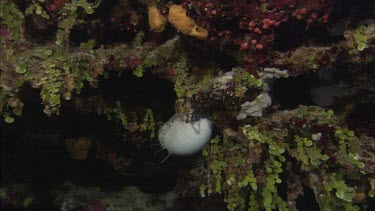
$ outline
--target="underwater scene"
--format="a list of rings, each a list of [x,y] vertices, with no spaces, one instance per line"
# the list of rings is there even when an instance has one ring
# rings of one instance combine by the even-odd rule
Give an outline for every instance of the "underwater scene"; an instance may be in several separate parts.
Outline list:
[[[0,211],[315,211],[375,211],[375,0],[101,0],[0,0],[0,150],[1,154]]]

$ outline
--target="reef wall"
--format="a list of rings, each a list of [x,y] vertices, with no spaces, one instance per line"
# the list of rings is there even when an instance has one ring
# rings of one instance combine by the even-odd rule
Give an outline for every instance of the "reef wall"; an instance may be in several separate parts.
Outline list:
[[[373,206],[371,202],[375,194],[375,103],[374,67],[375,63],[375,2],[368,1],[307,0],[303,1],[283,0],[182,0],[178,1],[148,0],[2,0],[1,4],[0,23],[1,50],[0,55],[0,113],[2,117],[2,149],[9,152],[2,161],[5,180],[1,183],[0,201],[5,207],[32,207],[52,198],[53,205],[61,210],[175,210],[179,209],[202,210],[208,207],[219,210],[224,207],[230,210],[294,210],[306,208],[308,202],[320,210],[360,210]],[[213,121],[215,128],[212,138],[201,154],[184,158],[173,158],[160,165],[162,155],[152,155],[159,147],[157,139],[158,129],[175,112],[187,115],[194,112]],[[102,166],[119,186],[138,186],[113,190],[115,196],[137,195],[137,199],[109,197],[96,189],[87,189],[69,184],[61,184],[74,178],[70,173],[60,178],[54,164],[47,164],[41,172],[53,171],[60,180],[39,190],[31,167],[50,157],[52,162],[61,162],[63,166]],[[33,161],[24,168],[11,170],[13,163],[24,163],[29,158]],[[87,177],[104,177],[105,173],[91,176],[102,169],[90,167]],[[151,181],[143,191],[138,189],[146,181]],[[86,197],[78,198],[77,192],[85,193]],[[151,206],[142,207],[142,200]],[[135,181],[123,184],[122,180]],[[166,184],[159,188],[155,183]]]

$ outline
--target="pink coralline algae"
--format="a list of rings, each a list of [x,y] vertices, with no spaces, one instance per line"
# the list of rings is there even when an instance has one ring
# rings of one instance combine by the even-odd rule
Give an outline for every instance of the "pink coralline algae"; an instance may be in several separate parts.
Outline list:
[[[11,35],[11,31],[9,29],[0,27],[0,36],[3,37],[7,37]]]
[[[55,11],[60,10],[63,6],[64,8],[65,4],[69,1],[65,0],[50,0],[48,1],[47,2],[47,8],[51,11]]]
[[[214,46],[228,46],[232,45],[236,46],[248,56],[253,58],[252,63],[258,65],[268,60],[262,55],[273,49],[271,47],[276,36],[275,30],[284,22],[293,21],[306,21],[306,30],[313,23],[323,23],[327,22],[333,1],[327,0],[311,0],[307,1],[279,0],[271,0],[245,1],[238,0],[228,1],[221,0],[219,1],[205,0],[197,1],[185,0],[182,4],[188,11],[189,16],[193,17],[196,21],[198,25],[207,29],[209,33],[209,43]]]
[[[106,211],[106,207],[100,200],[96,199],[92,200],[91,200],[88,202],[83,210],[84,211]]]

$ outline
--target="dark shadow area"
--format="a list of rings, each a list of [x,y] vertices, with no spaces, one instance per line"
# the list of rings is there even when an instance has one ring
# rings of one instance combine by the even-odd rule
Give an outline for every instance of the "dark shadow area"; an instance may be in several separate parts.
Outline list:
[[[174,158],[163,164],[158,163],[163,159],[153,154],[154,149],[149,147],[138,149],[133,142],[126,142],[122,140],[121,126],[93,113],[88,114],[77,112],[74,108],[74,98],[70,101],[63,101],[60,114],[49,117],[43,113],[43,106],[40,99],[39,91],[27,86],[21,90],[21,101],[25,103],[22,116],[16,118],[13,124],[0,123],[1,130],[1,182],[2,186],[9,184],[30,184],[33,192],[42,197],[42,201],[30,206],[28,210],[55,210],[52,203],[46,201],[53,201],[53,191],[60,188],[67,181],[84,187],[97,186],[103,191],[111,192],[120,190],[125,186],[136,186],[145,193],[164,193],[172,190],[176,185],[179,172],[191,168],[194,163],[192,159],[182,158]],[[93,96],[100,96],[106,100],[119,101],[129,109],[151,108],[158,119],[168,119],[174,112],[175,93],[171,83],[147,74],[141,78],[135,77],[130,71],[111,73],[109,79],[101,81],[98,88],[86,87],[78,97],[83,98]],[[113,150],[126,158],[131,158],[133,163],[129,167],[130,175],[124,175],[117,171],[107,162],[97,159],[96,155],[99,149],[95,147],[90,151],[86,160],[74,160],[70,158],[66,150],[65,139],[74,137],[89,137],[96,143],[100,143]],[[5,207],[1,210],[12,210],[11,208]],[[150,144],[156,140],[150,140]]]
[[[140,107],[146,107],[152,109],[156,115],[157,114],[163,117],[163,120],[166,120],[174,114],[174,106],[176,97],[173,84],[170,82],[159,78],[153,75],[147,73],[147,70],[142,78],[135,77],[131,70],[125,70],[120,72],[113,71],[109,74],[109,78],[100,82],[97,89],[87,89],[84,94],[92,96],[98,94],[107,98],[119,100],[130,109],[136,109]]]
[[[310,98],[310,93],[309,76],[303,74],[303,76],[284,78],[275,80],[275,81],[271,90],[274,98],[275,98],[275,103],[279,103],[281,105],[281,109],[290,109],[294,108],[299,105],[314,105]]]
[[[363,0],[359,1],[355,0],[334,0],[333,9],[330,14],[331,20],[335,21],[339,19],[349,19],[353,22],[357,22],[361,20],[370,19],[374,19],[375,17],[375,1],[371,0]]]
[[[286,24],[282,24],[277,28],[276,33],[277,35],[274,44],[275,49],[282,52],[288,51],[296,48],[309,41],[323,45],[329,45],[344,40],[343,33],[347,26],[358,24],[361,21],[368,19],[375,19],[375,1],[370,0],[360,1],[351,0],[347,1],[341,0],[335,0],[331,11],[329,13],[327,26],[322,26],[325,24],[314,23],[307,25],[305,20],[298,20],[294,18]]]
[[[296,20],[292,20],[285,24],[281,24],[279,28],[276,31],[277,36],[274,42],[274,46],[275,50],[282,52],[288,51],[299,47],[308,41],[313,41],[325,45],[336,43],[344,39],[344,36],[336,36],[338,37],[331,36],[325,27],[313,23],[308,26],[305,21]]]
[[[304,195],[297,198],[296,202],[296,206],[299,210],[310,211],[320,211],[319,204],[316,202],[313,190],[308,187],[304,186],[303,187],[303,191]]]

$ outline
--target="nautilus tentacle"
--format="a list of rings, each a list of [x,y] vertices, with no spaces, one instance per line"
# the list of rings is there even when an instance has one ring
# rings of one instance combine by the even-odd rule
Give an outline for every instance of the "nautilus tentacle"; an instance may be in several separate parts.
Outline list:
[[[170,153],[159,163],[162,163],[166,161],[171,155]]]

